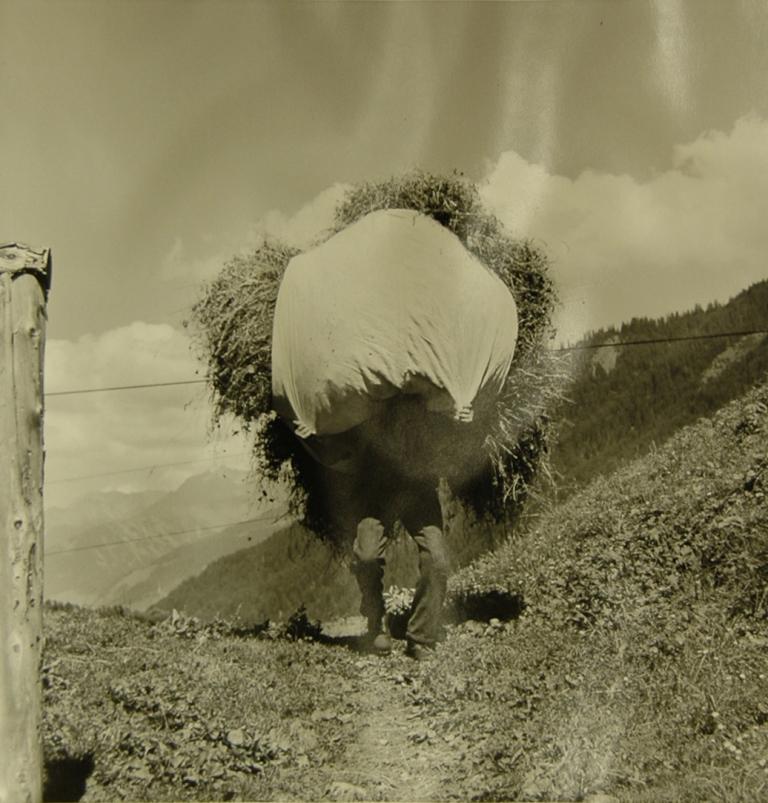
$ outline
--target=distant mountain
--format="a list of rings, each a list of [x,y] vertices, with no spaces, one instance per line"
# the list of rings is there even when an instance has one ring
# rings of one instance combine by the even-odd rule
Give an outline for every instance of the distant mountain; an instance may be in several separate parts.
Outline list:
[[[261,543],[215,561],[197,576],[186,579],[155,606],[165,610],[177,609],[206,620],[219,616],[239,620],[247,624],[287,618],[303,605],[311,618],[325,621],[359,613],[360,594],[354,577],[346,564],[350,554],[338,555],[312,533],[295,522],[276,531]],[[492,528],[460,523],[457,517],[455,526],[448,530],[446,539],[449,558],[454,569],[463,566],[498,543],[499,533]],[[402,533],[388,549],[384,586],[414,587],[418,578],[418,554],[414,542]]]
[[[607,347],[577,352],[571,363],[575,378],[567,394],[572,403],[565,404],[556,417],[559,424],[559,441],[553,450],[553,463],[566,493],[600,474],[609,474],[619,466],[661,444],[681,427],[708,415],[745,392],[768,372],[768,336],[762,334],[726,338],[714,336],[722,332],[768,329],[768,280],[749,287],[725,304],[712,304],[657,320],[637,318],[619,327],[595,332],[578,345]],[[712,338],[622,346],[636,340],[661,340],[712,334]]]
[[[83,533],[93,527],[115,519],[125,519],[138,514],[160,500],[166,494],[161,491],[125,492],[112,491],[90,493],[76,499],[67,507],[45,507],[46,530],[56,539],[56,548],[84,545]]]
[[[283,512],[282,508],[267,509],[252,498],[244,472],[219,469],[191,477],[171,493],[147,492],[132,494],[92,494],[78,500],[66,509],[54,508],[46,511],[46,557],[45,590],[47,598],[91,605],[116,604],[149,605],[191,574],[199,573],[209,562],[268,536]]]
[[[193,578],[204,571],[210,564],[225,556],[242,550],[268,539],[278,528],[282,528],[281,511],[272,508],[254,521],[205,534],[193,542],[183,544],[164,554],[150,564],[135,569],[120,580],[97,600],[100,605],[118,604],[145,611],[163,598],[187,578]]]

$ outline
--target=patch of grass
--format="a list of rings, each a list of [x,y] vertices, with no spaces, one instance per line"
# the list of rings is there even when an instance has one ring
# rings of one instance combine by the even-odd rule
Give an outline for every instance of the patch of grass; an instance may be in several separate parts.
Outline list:
[[[51,769],[80,757],[92,757],[93,769],[87,780],[87,800],[266,799],[274,774],[331,763],[355,733],[357,725],[339,692],[354,680],[354,667],[336,653],[304,639],[308,625],[300,616],[294,617],[285,634],[269,633],[267,639],[239,638],[222,626],[203,626],[180,616],[154,625],[113,612],[47,608],[45,617],[46,645],[43,676],[45,759]]]
[[[526,603],[519,620],[477,638],[452,639],[451,649],[424,680],[423,690],[435,719],[466,734],[467,728],[492,734],[485,753],[482,738],[475,749],[490,782],[487,798],[576,799],[603,791],[630,800],[762,799],[768,790],[768,697],[768,675],[764,659],[768,638],[768,460],[768,385],[762,385],[709,420],[680,431],[665,447],[586,489],[539,520],[535,527],[451,578],[452,599],[483,599],[494,593],[518,594]],[[444,694],[469,661],[475,668],[475,681],[459,706]]]
[[[413,740],[439,741],[445,762],[438,768],[444,797],[484,800],[579,800],[602,793],[627,801],[763,800],[768,796],[768,463],[768,383],[706,420],[679,432],[662,448],[541,515],[529,529],[450,579],[451,595],[518,594],[526,608],[511,621],[467,622],[452,626],[430,662],[408,664],[400,651],[374,670],[357,654],[315,642],[316,628],[301,612],[273,638],[241,638],[226,624],[205,626],[177,617],[153,625],[121,614],[58,608],[46,609],[45,696],[45,752],[50,766],[93,758],[85,799],[314,799],[332,778],[341,754],[354,749],[372,703],[386,720],[386,696],[396,685],[410,702],[410,715],[421,720]]]

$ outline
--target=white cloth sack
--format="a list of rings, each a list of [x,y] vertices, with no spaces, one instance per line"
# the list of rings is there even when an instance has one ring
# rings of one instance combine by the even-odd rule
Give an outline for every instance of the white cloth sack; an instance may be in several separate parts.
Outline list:
[[[293,258],[287,266],[277,297],[272,344],[272,378],[275,410],[303,437],[339,434],[373,418],[386,400],[400,393],[421,395],[429,410],[441,410],[461,421],[472,419],[472,406],[480,393],[498,393],[508,373],[517,338],[517,314],[515,300],[502,281],[469,252],[455,235],[428,216],[409,210],[373,211],[317,247]]]

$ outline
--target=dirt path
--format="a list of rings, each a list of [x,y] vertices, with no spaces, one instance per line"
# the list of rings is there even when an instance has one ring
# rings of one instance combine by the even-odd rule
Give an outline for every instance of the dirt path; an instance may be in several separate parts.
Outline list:
[[[396,644],[392,655],[384,658],[361,656],[355,660],[360,673],[355,692],[355,705],[363,725],[356,739],[333,769],[333,778],[325,794],[333,800],[427,800],[444,799],[448,796],[444,787],[448,767],[454,760],[446,743],[424,723],[419,709],[409,693],[413,672],[426,670],[427,664],[416,665],[402,653],[402,644]]]
[[[414,695],[415,681],[423,671],[429,671],[429,662],[418,663],[404,655],[404,643],[395,640],[391,656],[379,657],[352,651],[347,653],[356,680],[344,685],[344,710],[352,711],[359,728],[356,737],[334,764],[323,766],[322,778],[304,776],[303,781],[314,786],[314,798],[339,801],[360,800],[425,801],[452,797],[447,785],[451,767],[460,760],[448,743],[430,728]],[[324,625],[324,633],[332,638],[347,639],[357,637],[364,629],[363,618],[353,617]]]

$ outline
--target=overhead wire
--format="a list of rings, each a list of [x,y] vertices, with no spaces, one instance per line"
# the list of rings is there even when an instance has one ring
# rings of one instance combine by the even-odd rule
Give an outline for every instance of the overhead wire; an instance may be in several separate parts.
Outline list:
[[[653,338],[630,341],[610,342],[548,348],[547,350],[557,352],[565,352],[587,350],[593,350],[603,348],[619,348],[646,345],[734,337],[742,337],[761,334],[768,334],[768,329],[754,329],[748,330],[721,332],[661,338]],[[78,388],[56,391],[48,391],[44,394],[46,398],[74,395],[166,387],[193,385],[206,383],[207,379],[191,379],[168,382],[160,382],[89,388]]]
[[[45,551],[46,558],[58,555],[82,551],[131,543],[136,543],[159,538],[184,535],[195,533],[220,529],[262,521],[264,516],[244,520],[182,530],[162,533],[157,533],[150,535],[132,539],[123,539],[96,544],[92,544],[49,551]]]
[[[242,456],[248,454],[248,452],[235,452],[230,454],[226,454],[193,460],[150,464],[129,468],[83,475],[53,479],[46,479],[46,484],[56,484],[64,482],[78,481],[135,472],[187,465],[197,464],[202,463]]]
[[[80,388],[57,391],[47,391],[43,394],[47,397],[88,394],[94,393],[118,391],[164,387],[180,386],[206,383],[206,379],[195,379],[193,380],[183,380],[167,382],[144,383],[138,384],[89,388]]]
[[[712,339],[728,337],[742,337],[760,334],[768,334],[768,329],[753,329],[740,331],[712,333],[693,335],[689,335],[670,338],[651,338],[639,340],[612,343],[608,342],[575,346],[558,347],[550,350],[560,352],[598,349],[603,348],[633,346]]]

